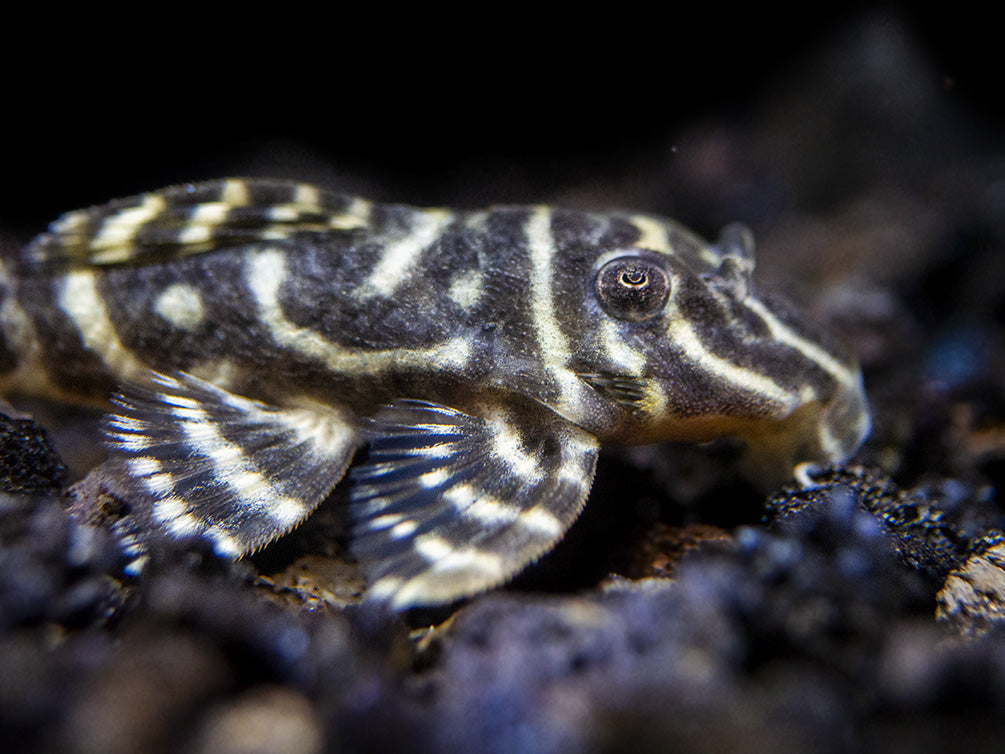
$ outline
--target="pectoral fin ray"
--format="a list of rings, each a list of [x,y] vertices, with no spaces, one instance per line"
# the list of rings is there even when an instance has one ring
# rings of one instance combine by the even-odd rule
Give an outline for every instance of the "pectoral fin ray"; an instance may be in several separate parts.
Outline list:
[[[581,373],[577,376],[596,391],[607,399],[633,412],[641,410],[648,393],[647,391],[649,380],[639,377],[593,373]]]

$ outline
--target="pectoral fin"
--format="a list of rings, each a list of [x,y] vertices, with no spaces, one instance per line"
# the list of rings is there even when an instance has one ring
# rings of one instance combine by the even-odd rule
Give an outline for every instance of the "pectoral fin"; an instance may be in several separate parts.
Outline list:
[[[643,411],[649,392],[649,386],[650,380],[641,377],[587,373],[578,373],[578,377],[605,398],[633,413]]]
[[[220,555],[239,556],[257,549],[302,522],[325,497],[343,475],[361,439],[350,417],[326,407],[280,408],[238,396],[184,373],[175,377],[151,373],[149,385],[129,388],[115,399],[121,411],[104,419],[105,438],[125,477],[119,480],[126,490],[150,502],[152,521],[178,536],[200,534],[211,540]]]
[[[393,609],[450,602],[499,585],[554,546],[582,510],[593,478],[599,447],[597,438],[549,411],[522,413],[488,406],[476,416],[424,401],[402,400],[383,408],[375,418],[368,460],[350,472],[354,483],[350,493],[354,528],[353,550],[371,578],[369,597],[386,602]]]

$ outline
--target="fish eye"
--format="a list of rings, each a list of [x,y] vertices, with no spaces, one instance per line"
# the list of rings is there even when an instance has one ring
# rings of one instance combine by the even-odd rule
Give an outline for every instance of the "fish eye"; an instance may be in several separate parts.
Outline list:
[[[642,321],[655,317],[663,310],[670,292],[670,281],[666,270],[655,261],[640,257],[620,257],[605,264],[598,272],[595,283],[596,296],[603,310],[616,318],[631,321]]]

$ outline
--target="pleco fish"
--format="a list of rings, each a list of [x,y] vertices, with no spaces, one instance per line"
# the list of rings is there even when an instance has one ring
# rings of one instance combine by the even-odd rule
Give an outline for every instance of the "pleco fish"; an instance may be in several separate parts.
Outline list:
[[[554,546],[583,508],[602,442],[704,441],[728,434],[748,442],[748,465],[771,478],[791,474],[796,465],[842,461],[855,451],[870,428],[858,367],[847,354],[786,305],[759,292],[752,282],[753,243],[748,230],[732,225],[711,245],[669,219],[626,212],[595,213],[538,206],[459,211],[379,204],[297,183],[234,179],[183,185],[64,215],[0,271],[0,392],[93,403],[116,397],[103,426],[121,488],[151,510],[151,524],[178,536],[201,534],[223,555],[241,557],[300,524],[344,476],[356,451],[368,445],[367,458],[350,472],[353,550],[370,576],[369,596],[395,609],[453,601],[500,584]]]

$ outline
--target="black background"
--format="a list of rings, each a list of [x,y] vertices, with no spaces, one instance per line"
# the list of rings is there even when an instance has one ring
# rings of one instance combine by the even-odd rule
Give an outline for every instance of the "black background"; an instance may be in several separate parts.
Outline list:
[[[928,10],[897,6],[843,5],[839,8],[731,10],[694,5],[649,11],[607,6],[594,10],[482,5],[461,11],[363,9],[329,7],[315,15],[280,7],[207,22],[208,8],[148,7],[129,18],[49,18],[8,28],[12,42],[23,35],[26,46],[7,45],[0,181],[0,228],[22,243],[61,212],[175,182],[241,174],[309,179],[382,199],[454,204],[538,200],[565,184],[618,171],[625,158],[673,137],[676,129],[707,114],[741,113],[865,16],[884,16],[906,28],[936,77],[971,118],[994,137],[1005,123],[997,24],[960,6]],[[470,196],[458,195],[457,182],[470,183]]]

